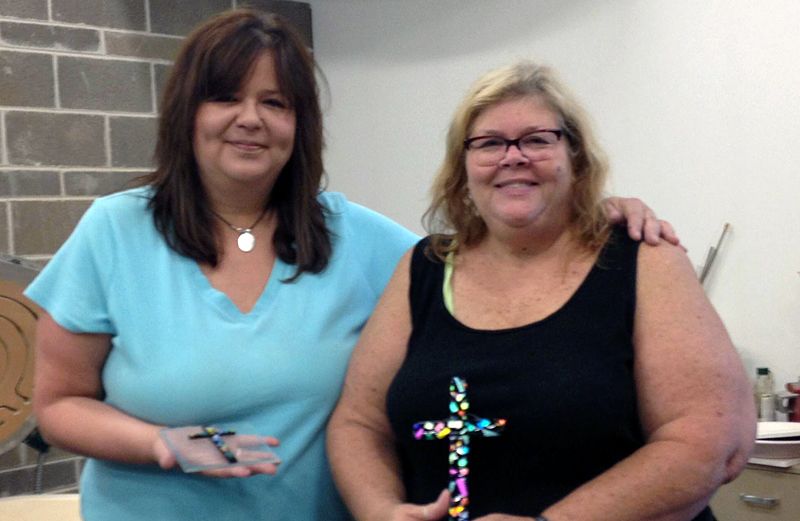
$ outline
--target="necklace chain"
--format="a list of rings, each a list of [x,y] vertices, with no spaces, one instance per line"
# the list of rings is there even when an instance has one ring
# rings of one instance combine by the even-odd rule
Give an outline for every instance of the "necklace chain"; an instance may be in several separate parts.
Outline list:
[[[237,245],[240,251],[247,253],[253,250],[255,245],[255,238],[251,231],[263,218],[267,212],[267,208],[265,208],[253,224],[246,228],[240,227],[233,224],[227,220],[222,216],[213,210],[210,210],[213,214],[229,227],[239,234],[237,241]]]
[[[241,234],[241,233],[250,232],[263,218],[267,212],[267,208],[265,208],[253,224],[245,228],[237,226],[233,224],[226,219],[215,211],[211,209],[211,213],[212,213],[233,230]]]

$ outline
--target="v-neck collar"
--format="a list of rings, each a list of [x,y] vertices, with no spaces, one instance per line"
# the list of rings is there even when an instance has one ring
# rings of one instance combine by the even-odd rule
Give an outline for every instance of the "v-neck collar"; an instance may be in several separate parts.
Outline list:
[[[290,277],[290,272],[293,267],[276,258],[268,279],[254,306],[247,312],[242,312],[226,294],[213,286],[197,262],[191,259],[186,259],[191,265],[192,275],[201,291],[203,298],[212,304],[218,311],[234,320],[253,320],[260,315],[268,312],[269,308],[275,300],[275,296],[283,284],[282,280]]]

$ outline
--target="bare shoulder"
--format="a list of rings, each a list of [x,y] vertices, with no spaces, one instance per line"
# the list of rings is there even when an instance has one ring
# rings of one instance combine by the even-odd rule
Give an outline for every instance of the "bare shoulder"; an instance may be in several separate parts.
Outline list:
[[[702,347],[698,344],[705,344],[703,351],[708,352],[709,344],[716,345],[722,344],[727,347],[730,343],[721,321],[702,288],[687,256],[681,248],[668,244],[652,246],[643,243],[639,248],[637,276],[636,333],[640,341],[640,348],[647,351],[647,346],[671,340],[670,350],[681,350],[675,343],[685,346]]]
[[[398,279],[402,282],[405,282],[407,285],[410,278],[410,271],[411,259],[413,255],[414,251],[416,247],[415,246],[408,249],[403,255],[399,261],[394,274],[393,278]]]
[[[638,265],[640,270],[644,269],[646,273],[651,273],[657,275],[663,273],[690,273],[694,276],[694,272],[690,261],[685,251],[678,246],[664,242],[655,246],[642,242],[639,248],[638,261]]]
[[[407,293],[410,282],[410,266],[414,248],[412,247],[405,252],[398,262],[393,274],[386,287],[377,305],[373,315],[380,314],[387,310],[392,310],[398,306],[402,307],[403,303],[407,301]]]
[[[692,302],[696,305],[710,308],[710,304],[700,284],[696,274],[688,257],[682,248],[666,243],[655,246],[642,243],[639,249],[637,267],[637,300],[644,299],[641,303],[646,304],[648,298],[667,299],[677,305],[682,305],[688,302]]]

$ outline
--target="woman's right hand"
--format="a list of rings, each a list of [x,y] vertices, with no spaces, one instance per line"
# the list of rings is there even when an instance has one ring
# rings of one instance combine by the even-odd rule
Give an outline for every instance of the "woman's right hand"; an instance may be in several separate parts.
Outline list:
[[[399,505],[393,509],[388,519],[391,521],[436,521],[443,519],[447,516],[450,498],[449,491],[443,490],[435,501],[424,505],[420,505],[405,503]]]

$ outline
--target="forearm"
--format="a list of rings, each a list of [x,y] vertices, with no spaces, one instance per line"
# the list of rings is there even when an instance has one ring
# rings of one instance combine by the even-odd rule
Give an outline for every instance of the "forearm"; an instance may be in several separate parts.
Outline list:
[[[649,443],[607,471],[577,489],[562,500],[545,510],[544,515],[551,521],[589,521],[613,519],[619,521],[684,521],[692,519],[706,504],[716,489],[726,478],[729,472],[727,457],[707,453],[688,443],[672,440]]]
[[[154,448],[160,426],[144,422],[96,399],[77,397],[63,397],[37,409],[37,420],[44,437],[49,443],[75,453],[95,458],[135,464],[157,463]]]
[[[352,515],[359,521],[385,520],[390,509],[404,502],[405,494],[400,475],[398,462],[391,436],[376,431],[353,420],[342,420],[334,417],[329,425],[327,440],[328,452],[336,484]]]
[[[101,401],[104,392],[101,375],[111,346],[110,337],[106,334],[74,333],[57,324],[49,314],[43,313],[38,320],[36,336],[36,365],[33,402],[34,412],[42,434],[49,443],[82,455],[121,462],[143,464],[156,462],[155,448],[159,427],[139,420]]]

